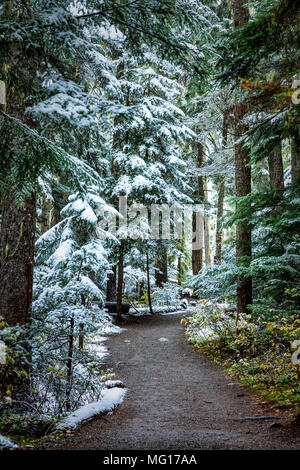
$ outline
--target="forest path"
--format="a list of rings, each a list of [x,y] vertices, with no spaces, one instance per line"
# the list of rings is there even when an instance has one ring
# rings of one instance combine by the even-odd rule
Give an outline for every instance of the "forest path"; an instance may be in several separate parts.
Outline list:
[[[168,450],[209,449],[300,449],[300,442],[295,433],[287,424],[291,419],[281,415],[280,419],[256,420],[242,420],[246,417],[272,415],[277,414],[258,404],[259,399],[246,388],[233,382],[232,378],[228,377],[221,368],[199,354],[185,339],[184,326],[180,324],[181,315],[171,315],[142,318],[136,323],[127,324],[123,333],[110,337],[107,344],[111,353],[107,357],[107,367],[113,367],[118,379],[122,380],[128,389],[124,402],[113,414],[95,418],[84,424],[68,437],[61,440],[45,440],[40,448],[45,449],[90,449],[99,450],[122,449]],[[269,426],[279,422],[283,427]],[[159,341],[164,337],[168,341]]]

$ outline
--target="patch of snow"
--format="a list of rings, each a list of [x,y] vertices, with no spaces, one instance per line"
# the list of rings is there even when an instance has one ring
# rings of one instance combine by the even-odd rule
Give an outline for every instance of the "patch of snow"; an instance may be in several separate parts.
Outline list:
[[[19,446],[11,441],[11,440],[5,437],[0,434],[0,450],[11,449],[17,449]]]
[[[176,311],[164,312],[160,314],[164,316],[167,315],[172,315],[179,314],[183,315],[187,313],[187,310],[174,310]]]
[[[124,388],[123,382],[120,380],[107,380],[105,383],[105,387],[109,389],[116,387],[123,388]]]
[[[116,407],[122,403],[125,396],[127,390],[124,388],[115,387],[113,388],[104,389],[99,400],[82,406],[75,411],[68,415],[57,425],[57,429],[75,428],[81,422],[91,418],[96,415],[106,412],[113,411]]]
[[[167,339],[168,338],[162,337],[158,339],[158,341],[163,342],[169,342],[169,340]]]
[[[183,310],[182,305],[174,305],[170,306],[164,305],[166,306],[154,306],[153,309],[154,313],[158,313],[163,315],[178,314],[182,314],[188,312],[185,310]],[[137,307],[133,308],[130,309],[130,314],[137,316],[151,315],[148,307],[142,308]]]

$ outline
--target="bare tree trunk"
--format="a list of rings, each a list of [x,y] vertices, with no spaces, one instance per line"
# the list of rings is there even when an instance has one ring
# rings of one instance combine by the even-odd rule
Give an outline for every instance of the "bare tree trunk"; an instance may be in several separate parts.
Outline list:
[[[52,205],[50,200],[44,195],[42,197],[42,205],[41,209],[40,226],[41,234],[45,233],[47,231],[51,228],[51,219],[52,221],[51,213]]]
[[[247,196],[251,191],[251,168],[247,165],[250,159],[248,149],[239,144],[235,145],[235,173],[236,195],[238,197]],[[250,263],[252,248],[251,226],[246,221],[242,224],[238,224],[236,227],[236,257],[238,266],[242,262],[246,266]],[[248,305],[252,303],[252,281],[251,277],[245,277],[238,280],[237,291],[237,312],[239,313],[248,312]],[[244,113],[241,106],[237,105],[235,110],[236,126],[236,133],[235,138],[237,139],[245,132],[245,128],[241,123]]]
[[[210,266],[211,264],[210,251],[210,235],[209,218],[206,214],[204,217],[204,246],[205,258],[205,262],[206,266]],[[207,182],[205,178],[204,180],[204,189],[205,199],[207,199]]]
[[[235,145],[235,174],[236,196],[239,197],[245,196],[251,193],[251,167],[248,165],[250,160],[249,151],[241,142]],[[250,262],[251,256],[251,247],[252,243],[251,234],[251,226],[246,222],[236,226],[236,257],[238,266],[242,261],[245,266]],[[238,280],[237,291],[237,313],[248,312],[248,305],[252,303],[252,281],[251,277],[245,277]],[[244,26],[249,20],[249,11],[246,5],[248,0],[234,0],[233,5],[234,28],[238,29]],[[239,139],[246,133],[246,127],[242,121],[247,109],[246,105],[242,103],[236,103],[234,110],[235,140]]]
[[[203,258],[203,247],[192,250],[192,265],[193,275],[197,275],[202,268]],[[195,212],[193,212],[192,219],[192,228],[194,235],[198,228],[202,236],[204,227],[203,228],[204,221],[202,216],[197,220],[197,216]],[[198,189],[196,194],[194,195],[196,200],[203,202],[204,200],[204,190],[203,177],[198,175]],[[197,167],[201,168],[204,160],[203,149],[202,143],[198,142],[197,145]],[[197,227],[200,223],[202,227]],[[200,238],[198,232],[197,236]],[[201,244],[202,246],[202,239]]]
[[[272,149],[268,154],[268,166],[269,170],[270,186],[271,190],[279,190],[281,193],[284,188],[284,178],[283,165],[281,145],[281,141],[279,138],[278,140]]]
[[[122,253],[119,258],[118,265],[118,275],[117,296],[117,304],[116,308],[117,314],[117,322],[121,321],[122,301],[123,290],[124,272],[124,258]]]
[[[216,230],[215,252],[214,263],[217,264],[221,264],[222,253],[223,233],[222,229],[221,218],[223,217],[224,209],[225,185],[225,177],[221,176],[218,191],[217,215]],[[227,111],[225,111],[223,116],[222,143],[223,150],[225,150],[227,145],[228,131],[228,120]]]
[[[20,207],[16,204],[14,194],[5,193],[2,197],[2,205],[1,209],[2,217],[0,243],[1,248],[0,265],[0,314],[10,326],[23,325],[30,321],[31,314],[33,274],[36,204],[36,198],[34,194],[26,198]]]
[[[79,333],[79,337],[78,346],[80,350],[83,350],[84,344],[84,335],[83,330],[84,332],[84,326],[85,326],[82,322],[80,325],[79,323],[79,328],[80,332]]]
[[[157,250],[155,260],[155,269],[156,267],[155,274],[156,286],[160,288],[162,287],[164,283],[168,282],[168,255],[167,248],[161,244],[161,241],[158,241],[157,246]]]
[[[178,261],[178,285],[181,285],[182,283],[182,258],[179,254]]]
[[[66,410],[70,412],[71,404],[71,399],[70,401],[71,396],[72,384],[73,360],[73,356],[74,334],[74,318],[73,315],[70,319],[70,332],[68,340],[68,348],[67,369],[67,380],[66,401]]]
[[[192,227],[193,233],[196,233],[196,230],[199,228],[198,225],[201,225],[200,230],[201,238],[200,242],[201,244],[201,248],[192,250],[192,267],[193,275],[197,275],[202,268],[203,262],[203,249],[202,245],[203,241],[204,225],[204,220],[202,215],[199,217],[198,215],[198,224],[197,221],[197,215],[194,211],[192,217]],[[199,237],[199,232],[197,236]]]
[[[152,308],[151,293],[150,275],[149,262],[149,256],[147,251],[146,256],[146,263],[147,281],[147,288],[148,298],[149,310],[152,315],[154,313]]]
[[[112,273],[108,275],[107,283],[106,298],[107,301],[116,301],[117,299],[117,272],[116,265],[115,265],[111,267]]]
[[[222,254],[222,248],[223,236],[220,219],[223,217],[224,207],[225,185],[225,181],[224,177],[221,177],[219,186],[218,191],[218,200],[217,211],[216,234],[216,241],[215,252],[214,263],[217,264],[221,264]]]
[[[291,175],[292,183],[295,184],[295,183],[300,181],[300,134],[299,130],[292,135],[291,140]]]

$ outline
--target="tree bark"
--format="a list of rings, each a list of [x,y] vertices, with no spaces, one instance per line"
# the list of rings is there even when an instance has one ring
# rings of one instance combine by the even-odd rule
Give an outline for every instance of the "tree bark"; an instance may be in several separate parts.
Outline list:
[[[271,190],[278,190],[280,191],[284,189],[284,180],[283,163],[282,156],[281,141],[279,138],[276,143],[272,149],[268,154],[268,166],[269,170],[270,186]]]
[[[51,201],[44,195],[42,197],[42,204],[41,211],[40,224],[41,235],[43,234],[51,228],[51,219],[52,221],[51,213],[51,209],[52,209],[51,205]]]
[[[210,266],[211,264],[210,251],[210,235],[209,218],[206,214],[204,217],[204,244],[205,262],[206,266]],[[205,178],[204,183],[204,194],[206,194],[205,199],[207,199],[207,183]]]
[[[0,193],[2,218],[0,240],[0,314],[10,326],[23,325],[30,320],[32,297],[34,250],[34,245],[36,222],[36,196],[34,192],[18,205],[15,199],[14,188],[8,184],[8,189]],[[7,43],[9,61],[8,70],[13,72],[8,73],[6,113],[34,129],[34,122],[25,114],[26,104],[26,91],[23,83],[16,71],[19,64],[18,56],[24,52],[21,45],[17,43]],[[15,159],[22,151],[22,143],[17,139],[11,139],[8,151],[15,153]],[[22,16],[22,9],[12,12],[13,3],[7,3],[7,9],[4,13],[11,18],[15,17]],[[36,64],[33,60],[28,66],[27,72],[34,78],[36,71]],[[6,151],[5,147],[2,151]]]
[[[214,264],[221,264],[222,256],[223,230],[222,229],[221,218],[223,217],[224,209],[225,185],[225,180],[224,176],[221,176],[218,191],[217,215],[216,230],[215,251]],[[223,118],[222,143],[223,150],[225,150],[227,145],[228,131],[228,120],[227,111],[225,111]]]
[[[115,265],[111,267],[112,273],[108,275],[107,283],[106,298],[107,301],[116,301],[117,299],[117,272],[116,265]]]
[[[117,322],[121,322],[122,301],[123,291],[124,271],[124,258],[122,253],[119,258],[118,265],[118,274],[117,295],[117,304],[116,308],[117,314]]]
[[[167,249],[166,247],[162,245],[160,241],[158,241],[157,245],[157,249],[155,261],[155,269],[156,267],[155,274],[156,286],[160,288],[164,285],[162,284],[168,282],[168,254]]]
[[[73,366],[73,360],[74,338],[74,317],[72,316],[69,321],[70,321],[70,333],[68,339],[68,348],[67,369],[67,379],[66,400],[66,410],[70,412],[71,406],[71,400],[70,402],[72,388]]]
[[[147,289],[148,299],[149,311],[152,315],[154,313],[152,308],[151,293],[150,275],[149,262],[149,256],[147,251],[146,256],[146,264],[147,282]]]
[[[235,145],[235,174],[236,196],[241,197],[245,196],[251,193],[251,167],[248,165],[250,160],[249,151],[241,142]],[[236,257],[238,266],[241,262],[245,266],[249,265],[251,257],[251,248],[252,242],[250,225],[246,222],[236,225]],[[251,277],[246,277],[238,279],[237,290],[237,310],[238,314],[244,312],[249,312],[248,305],[252,303],[252,281]],[[233,10],[234,28],[238,29],[244,26],[249,20],[249,11],[246,5],[248,0],[234,0],[233,5]],[[235,139],[236,141],[244,135],[247,129],[245,125],[242,121],[248,107],[243,103],[236,103],[234,110]]]
[[[23,204],[19,208],[16,204],[14,194],[6,193],[2,195],[2,205],[1,209],[2,217],[0,243],[1,250],[0,255],[0,314],[10,326],[21,325],[30,322],[32,299],[33,273],[34,251],[35,229],[36,199],[34,194],[26,198]]]
[[[178,258],[178,285],[181,285],[182,283],[182,258],[180,255]]]
[[[203,248],[201,248],[192,250],[192,265],[193,275],[197,275],[202,268],[203,258]],[[204,190],[203,177],[198,175],[198,188],[196,193],[194,194],[194,198],[196,202],[204,202]],[[202,225],[201,227],[197,227],[197,216],[195,212],[193,212],[192,219],[192,230],[195,235],[197,228],[201,228],[200,229],[200,234],[203,234],[203,228],[204,221],[202,215],[198,221]],[[204,160],[203,151],[203,146],[199,141],[197,144],[197,167],[201,168]],[[202,239],[201,242],[202,245]]]
[[[61,211],[66,204],[67,202],[67,196],[61,189],[59,185],[61,179],[62,178],[58,177],[58,184],[54,184],[52,187],[53,205],[53,209],[51,221],[51,227],[55,226],[56,225],[62,220],[61,217]]]
[[[225,180],[224,177],[221,177],[218,190],[217,216],[216,229],[215,255],[214,259],[214,263],[217,264],[221,264],[222,256],[222,248],[223,236],[220,219],[223,217],[224,209],[225,184]]]
[[[298,129],[291,137],[291,179],[293,184],[300,181],[300,132]]]

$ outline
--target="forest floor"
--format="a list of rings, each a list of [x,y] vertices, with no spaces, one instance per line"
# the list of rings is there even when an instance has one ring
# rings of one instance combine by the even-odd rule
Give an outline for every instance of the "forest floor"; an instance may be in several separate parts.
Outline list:
[[[226,374],[222,368],[201,355],[186,341],[184,327],[180,322],[182,315],[174,314],[162,316],[145,317],[130,321],[124,326],[125,330],[119,335],[112,335],[107,344],[110,353],[106,359],[108,369],[113,367],[118,379],[122,380],[128,390],[123,404],[112,414],[94,418],[88,422],[84,423],[69,435],[59,439],[43,438],[39,448],[49,450],[86,449],[101,450],[132,449],[161,450],[266,449],[300,449],[299,429],[291,424],[293,417],[286,412],[278,412],[264,403],[260,403],[261,399],[246,387],[233,382],[232,378]],[[269,419],[245,419],[258,417],[269,416]]]

